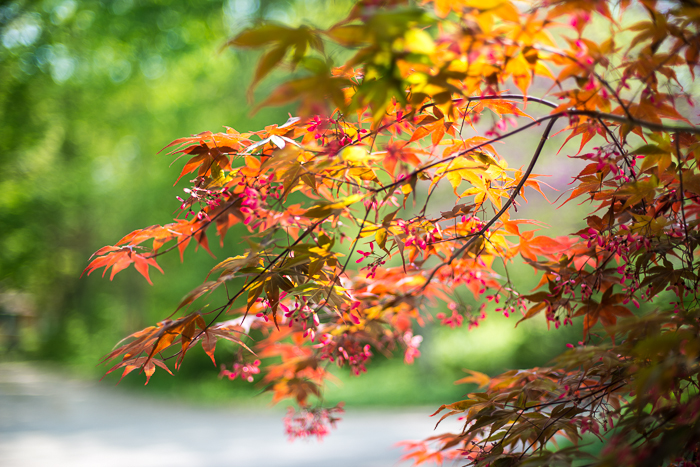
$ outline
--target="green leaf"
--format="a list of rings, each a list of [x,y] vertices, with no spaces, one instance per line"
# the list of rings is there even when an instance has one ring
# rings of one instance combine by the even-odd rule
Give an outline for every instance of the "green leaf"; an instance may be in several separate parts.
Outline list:
[[[647,144],[640,147],[629,153],[631,155],[657,155],[668,154],[668,151],[664,150],[658,146],[653,144]]]
[[[370,43],[370,36],[368,33],[367,28],[363,25],[338,25],[325,32],[326,35],[336,42],[347,47],[355,47]]]

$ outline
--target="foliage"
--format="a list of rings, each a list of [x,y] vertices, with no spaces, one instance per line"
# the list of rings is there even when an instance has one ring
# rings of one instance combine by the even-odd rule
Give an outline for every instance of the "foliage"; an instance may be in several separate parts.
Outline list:
[[[290,411],[286,430],[293,436],[324,435],[342,408],[323,408],[323,391],[332,363],[361,376],[376,355],[400,351],[407,365],[420,356],[420,327],[429,320],[451,327],[475,327],[486,318],[486,303],[495,301],[503,315],[522,314],[521,321],[541,316],[556,328],[583,321],[582,339],[545,368],[513,370],[494,377],[475,372],[457,382],[480,386],[464,399],[442,405],[434,415],[460,418],[464,430],[409,444],[406,457],[419,463],[452,459],[472,465],[568,465],[584,459],[590,465],[695,465],[700,433],[698,263],[700,192],[698,129],[681,112],[686,72],[693,78],[700,46],[698,6],[687,2],[622,2],[564,0],[520,5],[509,1],[427,0],[418,5],[400,0],[357,2],[347,18],[326,29],[263,24],[240,32],[229,45],[263,50],[252,86],[283,63],[302,71],[266,96],[263,106],[300,102],[299,116],[257,131],[206,132],[173,141],[165,150],[184,165],[179,179],[193,177],[173,223],[142,228],[97,251],[85,271],[114,275],[131,265],[147,279],[159,256],[177,249],[181,255],[190,243],[209,250],[208,234],[217,234],[222,244],[230,228],[243,224],[248,230],[245,253],[220,261],[168,319],[137,332],[106,357],[127,373],[140,368],[148,376],[171,360],[177,369],[188,351],[200,343],[213,360],[216,341],[224,339],[239,347],[232,369],[222,368],[222,375],[259,380],[275,401],[293,399],[301,412]],[[543,183],[534,169],[555,129],[568,137],[562,150],[584,163],[563,206],[577,200],[593,209],[578,232],[537,235],[538,221],[519,217],[525,195],[542,191]],[[525,131],[542,135],[526,168],[513,168],[497,153],[495,142],[517,145]],[[506,271],[519,256],[541,276],[534,292],[516,290]],[[573,446],[556,448],[555,440],[578,444],[586,432],[604,441],[604,449],[595,457]],[[331,47],[355,51],[341,67],[333,67]],[[482,303],[474,309],[458,299],[460,289],[467,289]],[[449,313],[432,314],[437,302],[447,302]]]

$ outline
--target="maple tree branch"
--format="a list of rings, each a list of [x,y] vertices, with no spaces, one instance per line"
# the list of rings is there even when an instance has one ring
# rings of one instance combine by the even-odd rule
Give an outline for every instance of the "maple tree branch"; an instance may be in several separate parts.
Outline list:
[[[653,69],[648,72],[646,76],[639,80],[641,85],[634,93],[634,94],[630,100],[634,100],[642,90],[646,87],[648,82],[665,64],[674,59],[675,59],[677,54],[684,45],[681,41],[668,53],[666,57],[659,62]]]
[[[526,102],[530,102],[530,101],[545,105],[551,108],[556,108],[559,106],[554,103],[538,97],[528,95],[516,94],[502,94],[498,95],[477,96],[467,98],[471,101],[492,100],[496,100],[500,99],[509,100],[520,100]]]
[[[477,234],[451,255],[449,259],[434,268],[427,278],[425,284],[418,290],[423,291],[442,267],[450,265],[453,261],[465,251],[497,221],[510,207],[528,179],[540,155],[551,130],[558,117],[556,118],[551,118],[541,137],[539,144],[534,154],[526,171],[522,174],[521,179],[517,185],[509,198],[500,210],[485,224],[481,228]]]
[[[322,218],[322,219],[313,224],[306,229],[292,244],[288,246],[280,253],[259,273],[234,294],[222,308],[207,325],[205,329],[201,330],[195,339],[199,337],[220,317],[224,310],[234,303],[240,296],[250,288],[250,286],[263,276],[281,259],[290,253],[293,247],[297,245],[328,218]]]
[[[473,96],[463,97],[452,99],[452,103],[459,103],[466,99],[469,103],[473,101],[494,100],[518,100],[526,102],[530,101],[542,104],[554,108],[558,107],[555,103],[533,96],[518,94],[503,94],[499,95],[495,95]],[[400,118],[392,122],[386,124],[360,137],[355,141],[349,143],[342,148],[351,146],[364,140],[370,138],[394,125],[402,122],[415,114],[436,106],[436,103],[431,102],[423,105],[414,111],[403,114]]]
[[[607,124],[603,120],[600,116],[597,119],[600,124],[601,124],[608,134],[612,139],[615,145],[622,156],[633,180],[637,180],[636,172],[634,169],[634,165],[629,161],[627,152],[625,151],[620,142]],[[642,198],[642,206],[646,211],[646,201]]]
[[[594,67],[591,67],[584,63],[580,62],[577,58],[566,53],[556,48],[542,45],[533,45],[532,48],[536,50],[541,50],[566,58],[572,61],[588,72],[593,76],[605,87],[612,93],[615,99],[629,119],[633,119],[628,107],[623,101],[616,90],[601,76],[595,71]],[[558,80],[556,80],[557,84]]]
[[[441,163],[447,162],[468,153],[511,136],[548,120],[548,124],[543,134],[537,149],[526,171],[523,175],[514,192],[509,198],[505,204],[493,218],[480,229],[476,236],[467,242],[449,258],[447,262],[443,262],[432,270],[424,284],[417,291],[424,291],[437,273],[442,267],[450,264],[492,226],[511,206],[530,175],[554,124],[559,118],[574,115],[580,115],[600,119],[606,119],[622,123],[628,123],[657,131],[673,131],[673,129],[682,128],[681,132],[700,134],[700,127],[678,127],[661,125],[649,122],[626,118],[621,116],[593,111],[572,110],[552,114],[533,121],[528,124],[456,154],[419,168],[414,171],[410,176],[376,190],[383,191],[407,182],[410,178]]]
[[[700,134],[700,127],[690,126],[672,126],[655,123],[602,112],[585,110],[571,110],[559,112],[542,117],[502,135],[496,137],[463,151],[418,168],[402,179],[372,190],[375,192],[382,192],[406,183],[412,177],[431,168],[487,146],[510,137],[532,127],[537,126],[547,121],[555,121],[561,117],[574,116],[585,116],[597,119],[601,118],[613,121],[618,123],[629,124],[655,131],[664,132],[676,132],[694,134]]]
[[[167,253],[173,250],[183,243],[192,239],[200,232],[207,229],[211,224],[225,213],[230,209],[238,202],[240,202],[240,198],[237,198],[230,202],[228,206],[213,216],[209,217],[209,219],[196,229],[190,234],[181,239],[173,245],[163,250],[157,251],[151,253],[146,257],[149,259],[157,257]]]
[[[667,125],[641,120],[634,118],[628,118],[623,116],[595,111],[583,110],[573,110],[566,112],[562,112],[563,115],[579,115],[594,118],[601,118],[623,124],[628,124],[654,131],[661,132],[674,132],[679,133],[700,134],[700,126],[681,126]]]
[[[373,191],[380,192],[394,188],[408,182],[413,177],[419,173],[423,172],[440,164],[451,161],[456,158],[490,145],[494,143],[505,139],[532,127],[537,126],[546,121],[551,120],[555,120],[565,115],[565,111],[560,113],[549,115],[533,121],[521,127],[515,129],[507,133],[496,137],[460,152],[418,168],[402,179],[376,189]]]
[[[525,449],[524,449],[519,458],[520,459],[535,445],[547,429],[555,424],[569,413],[570,413],[572,409],[578,408],[574,405],[566,410],[566,411],[544,426],[534,441]],[[610,393],[622,388],[626,383],[621,384],[614,388],[611,387],[617,384],[612,382],[603,389],[595,392],[605,391],[604,393],[597,396],[584,406],[584,408],[590,407],[597,402],[600,401]],[[547,439],[540,443],[542,447],[557,433],[555,433]],[[592,393],[586,397],[590,397],[596,393]],[[594,409],[590,409],[592,414]]]
[[[316,310],[320,310],[324,306],[327,304],[331,296],[336,283],[345,272],[348,266],[356,247],[360,240],[362,231],[363,230],[368,217],[371,211],[370,204],[367,208],[363,219],[360,225],[360,229],[355,240],[352,244],[351,248],[346,260],[343,265],[340,271],[336,274],[334,278],[330,283],[329,291],[324,300],[321,304],[317,306]],[[374,195],[371,200],[372,204],[375,200]]]
[[[420,212],[420,216],[425,215],[431,198],[436,189],[437,189],[438,185],[436,182],[429,190],[426,200]],[[463,145],[466,146],[465,141],[461,134],[465,123],[471,101],[469,101],[465,110],[460,129],[459,134]],[[446,173],[451,170],[450,167],[453,161],[450,162],[445,170],[445,174]]]
[[[122,251],[108,245],[85,270],[112,269],[112,276],[131,264],[150,282],[147,265],[157,265],[153,258],[178,247],[181,254],[194,237],[199,246],[206,246],[206,229],[213,223],[223,245],[225,231],[244,218],[252,237],[243,255],[220,263],[187,295],[173,314],[190,313],[174,321],[168,319],[129,336],[130,343],[108,354],[123,357],[124,375],[140,365],[149,379],[157,364],[176,356],[176,370],[187,352],[198,341],[212,360],[217,339],[226,338],[238,344],[231,380],[239,374],[241,361],[259,352],[265,364],[255,372],[274,394],[274,400],[293,398],[304,408],[311,396],[323,404],[327,366],[350,367],[357,374],[373,355],[400,348],[410,364],[421,341],[414,335],[422,318],[432,319],[434,300],[446,306],[453,314],[437,314],[443,326],[471,328],[495,308],[506,316],[522,307],[524,320],[541,313],[550,325],[582,317],[584,341],[612,339],[612,346],[585,347],[564,354],[553,368],[526,370],[488,379],[487,400],[472,394],[440,419],[461,413],[466,419],[460,434],[433,437],[439,449],[412,457],[419,462],[471,453],[468,464],[547,462],[560,453],[547,451],[560,435],[576,443],[583,431],[610,441],[610,457],[626,458],[617,435],[633,440],[637,435],[619,429],[639,425],[655,450],[651,430],[674,417],[673,404],[685,411],[685,369],[673,367],[644,391],[633,391],[633,381],[651,359],[674,363],[677,355],[695,352],[684,343],[698,332],[689,296],[697,303],[699,278],[691,256],[698,243],[697,163],[692,159],[700,127],[682,118],[675,106],[683,94],[673,82],[678,65],[687,65],[693,77],[700,45],[692,16],[650,11],[653,17],[630,28],[639,32],[623,56],[609,59],[604,55],[625,50],[619,45],[619,27],[605,44],[583,36],[584,19],[591,7],[574,0],[562,0],[546,17],[533,9],[509,34],[470,27],[480,11],[442,2],[424,29],[421,20],[395,18],[393,9],[359,3],[343,25],[327,31],[267,25],[242,32],[240,45],[268,49],[256,72],[256,82],[295,50],[293,61],[315,75],[291,80],[266,99],[266,104],[302,99],[301,113],[321,113],[315,116],[291,117],[286,124],[243,135],[231,130],[178,139],[172,152],[192,155],[178,178],[197,170],[200,173],[173,223],[131,232]],[[578,155],[587,165],[574,177],[571,199],[589,196],[595,210],[582,220],[588,226],[566,236],[535,235],[537,221],[517,218],[526,193],[533,187],[546,198],[534,172],[548,141],[561,132],[569,152],[573,136],[584,136]],[[318,73],[299,61],[306,55],[329,57],[314,41],[336,41],[339,45],[362,50],[340,69],[319,68]],[[541,137],[520,170],[509,169],[490,144]],[[540,285],[549,289],[523,296],[512,282],[507,264],[517,256],[537,269]],[[527,95],[535,75],[549,77],[561,88],[556,102]],[[642,320],[621,322],[637,298],[655,307]],[[580,40],[547,36],[565,14]],[[430,206],[445,188],[454,188],[454,206],[444,213]],[[636,351],[654,344],[660,332],[669,344],[650,358]],[[467,287],[478,301],[486,293],[478,312],[464,303],[459,290]],[[670,290],[679,301],[660,309],[654,298]],[[632,153],[629,141],[634,134],[655,142]],[[584,156],[579,155],[592,138],[605,139],[603,146]],[[244,329],[267,335],[250,350]],[[523,94],[500,93],[502,83],[512,80]],[[510,7],[494,14],[507,22],[516,14]],[[604,0],[596,11],[614,23]],[[343,110],[326,111],[328,94]],[[241,167],[232,167],[235,155],[248,155]],[[617,420],[618,432],[610,432],[605,419]],[[384,260],[398,254],[404,269]],[[533,117],[524,112],[529,102],[547,109],[533,109]],[[657,52],[662,41],[684,40]],[[237,191],[245,210],[225,190]],[[634,401],[644,413],[619,405]],[[599,322],[609,336],[590,331]],[[561,452],[561,459],[574,459],[573,450]],[[431,43],[448,54],[429,53]],[[486,60],[487,68],[475,71],[474,64]],[[638,166],[637,153],[647,156],[645,164]],[[467,181],[469,189],[460,195],[458,186]],[[557,78],[547,71],[551,65],[559,69]],[[386,25],[392,34],[374,34]],[[152,239],[151,250],[138,245]]]

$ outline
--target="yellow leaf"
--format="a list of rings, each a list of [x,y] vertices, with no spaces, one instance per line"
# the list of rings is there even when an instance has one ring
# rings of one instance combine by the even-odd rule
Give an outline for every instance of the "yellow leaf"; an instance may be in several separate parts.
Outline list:
[[[481,10],[487,10],[495,8],[506,2],[503,0],[467,0],[462,3],[469,8],[475,8]]]
[[[358,167],[348,170],[349,174],[358,181],[373,181],[377,180],[376,174],[372,169],[364,167]]]
[[[341,151],[340,156],[343,160],[350,162],[354,164],[364,164],[368,162],[371,158],[370,154],[364,147],[358,146],[350,146],[345,148]]]
[[[312,207],[303,214],[307,217],[314,218],[321,218],[330,216],[338,213],[344,208],[361,200],[366,196],[362,194],[354,194],[338,202],[330,204],[331,203],[320,204]]]
[[[387,233],[386,229],[382,228],[377,231],[375,235],[375,239],[379,247],[385,250],[386,249],[385,247],[386,243]]]
[[[486,387],[490,382],[490,377],[486,374],[471,370],[467,370],[471,375],[456,381],[454,384],[460,384],[473,383],[477,384],[481,388]]]
[[[405,37],[405,49],[410,52],[429,55],[435,51],[435,45],[432,39],[428,33],[421,29],[417,29],[413,28],[406,32]]]

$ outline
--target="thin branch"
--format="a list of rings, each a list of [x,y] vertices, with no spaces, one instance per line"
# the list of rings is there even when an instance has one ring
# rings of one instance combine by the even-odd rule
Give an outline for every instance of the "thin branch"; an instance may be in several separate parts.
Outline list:
[[[679,200],[684,230],[684,241],[686,248],[686,255],[687,267],[692,271],[693,257],[693,253],[689,241],[689,235],[684,203],[685,199],[683,179],[683,161],[680,146],[680,135],[676,134],[675,137],[675,146],[678,163],[679,193]],[[683,302],[682,301],[679,297],[679,302]]]
[[[527,181],[541,153],[545,143],[554,124],[558,118],[551,118],[543,133],[539,144],[532,158],[528,167],[521,177],[521,179],[511,195],[503,206],[479,231],[476,236],[469,240],[465,244],[452,254],[448,260],[437,266],[432,270],[420,290],[424,290],[429,284],[440,269],[445,266],[449,266],[452,262],[469,248],[481,236],[509,209]]]
[[[291,250],[316,229],[320,225],[328,218],[322,218],[322,219],[313,224],[304,231],[292,244],[287,247],[270,262],[265,268],[246,284],[232,297],[228,301],[222,310],[218,312],[215,316],[199,334],[195,338],[195,339],[202,335],[221,315],[223,311],[242,295],[254,283],[263,276],[280,260],[291,252]]]

